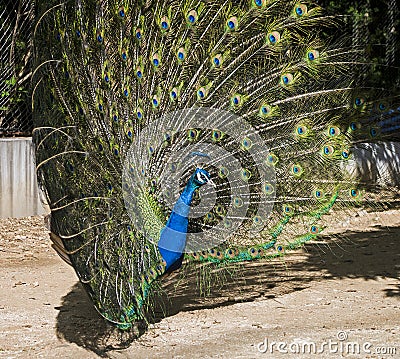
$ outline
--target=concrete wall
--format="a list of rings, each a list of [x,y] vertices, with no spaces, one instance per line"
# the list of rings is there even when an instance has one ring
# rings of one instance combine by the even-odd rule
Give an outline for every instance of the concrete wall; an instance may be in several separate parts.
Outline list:
[[[38,189],[36,179],[32,140],[29,136],[25,138],[0,138],[0,217],[21,217],[41,214],[46,212],[39,199]]]

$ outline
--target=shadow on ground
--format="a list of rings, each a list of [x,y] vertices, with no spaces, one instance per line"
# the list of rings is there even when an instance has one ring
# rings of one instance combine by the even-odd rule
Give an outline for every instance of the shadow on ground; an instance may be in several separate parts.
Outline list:
[[[166,316],[171,316],[181,311],[196,310],[221,306],[243,301],[252,301],[258,298],[271,298],[309,287],[311,282],[332,278],[363,278],[367,280],[373,280],[379,277],[398,279],[400,275],[400,228],[382,228],[373,232],[347,233],[338,240],[307,244],[301,252],[285,257],[285,261],[279,260],[264,262],[249,262],[236,269],[232,277],[225,274],[224,279],[225,285],[220,285],[222,281],[216,280],[207,286],[208,293],[206,298],[199,295],[196,270],[183,280],[177,276],[167,279],[164,284],[165,294],[161,303],[155,310],[153,321],[157,322]],[[92,351],[103,357],[107,357],[107,351],[125,348],[145,331],[145,326],[140,323],[134,332],[122,332],[106,322],[94,309],[83,288],[78,282],[70,292],[65,296],[57,318],[57,333],[59,337]],[[387,296],[400,296],[400,287],[396,282],[384,291]]]

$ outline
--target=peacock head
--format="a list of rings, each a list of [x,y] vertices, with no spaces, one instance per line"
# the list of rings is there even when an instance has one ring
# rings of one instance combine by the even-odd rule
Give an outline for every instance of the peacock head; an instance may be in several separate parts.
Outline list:
[[[211,176],[208,171],[205,170],[201,168],[196,168],[196,169],[193,175],[192,176],[193,183],[196,187],[200,187],[208,183],[214,186],[215,188],[215,185],[213,181],[211,180]]]

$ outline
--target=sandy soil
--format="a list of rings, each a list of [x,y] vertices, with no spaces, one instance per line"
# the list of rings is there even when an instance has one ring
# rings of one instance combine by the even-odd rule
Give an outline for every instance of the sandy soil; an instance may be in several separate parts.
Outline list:
[[[189,276],[178,288],[174,277],[165,280],[164,287],[169,296],[165,315],[158,313],[149,329],[136,340],[134,334],[120,333],[107,323],[96,313],[71,268],[61,261],[49,245],[48,235],[41,217],[0,220],[0,358],[184,358],[188,357],[245,358],[334,358],[342,357],[357,358],[400,358],[400,211],[390,211],[356,216],[342,225],[348,230],[335,241],[313,243],[282,261],[247,264],[241,269],[237,280],[229,282],[222,288],[215,288],[207,299],[199,297],[195,289],[195,278]],[[314,344],[320,353],[314,354]]]

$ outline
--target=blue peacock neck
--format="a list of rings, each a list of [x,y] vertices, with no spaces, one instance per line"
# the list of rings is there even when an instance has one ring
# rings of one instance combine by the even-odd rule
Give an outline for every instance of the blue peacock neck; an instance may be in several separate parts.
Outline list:
[[[189,180],[174,206],[166,225],[161,231],[158,246],[161,255],[166,262],[166,271],[178,269],[181,265],[186,244],[188,224],[188,217],[190,212],[190,208],[195,190],[201,186],[201,185],[195,182],[195,174],[193,174]]]

